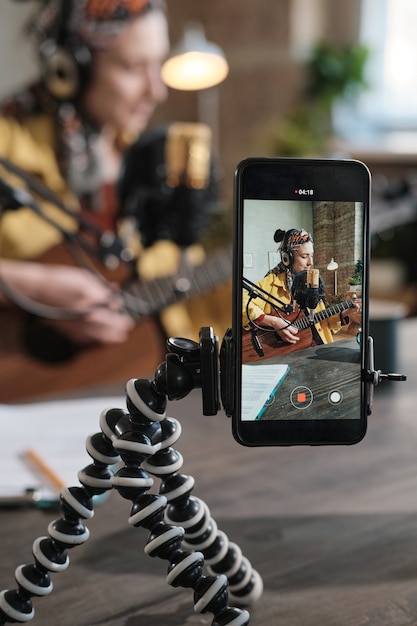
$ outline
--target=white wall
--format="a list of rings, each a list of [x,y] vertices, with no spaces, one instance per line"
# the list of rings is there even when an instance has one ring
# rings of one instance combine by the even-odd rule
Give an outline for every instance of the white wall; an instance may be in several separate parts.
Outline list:
[[[11,0],[0,0],[0,98],[2,98],[37,75],[37,60],[34,52],[34,48],[28,40],[28,36],[23,32],[25,23],[28,17],[38,5],[34,2],[19,2]]]
[[[243,244],[244,258],[244,276],[253,282],[260,280],[280,259],[280,255],[276,254],[280,244],[273,241],[274,234],[277,229],[288,230],[293,228],[304,229],[312,233],[312,203],[307,201],[257,200],[245,200],[245,215],[243,231]]]

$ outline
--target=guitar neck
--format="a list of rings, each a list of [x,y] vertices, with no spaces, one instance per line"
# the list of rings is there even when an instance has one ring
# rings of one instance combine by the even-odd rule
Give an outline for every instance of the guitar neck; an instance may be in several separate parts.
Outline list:
[[[204,293],[219,285],[228,281],[232,274],[232,252],[230,248],[214,251],[201,265],[193,266],[188,266],[174,275],[155,279],[151,281],[134,280],[124,286],[125,304],[129,311],[136,319],[150,315],[154,315],[173,303]]]
[[[324,320],[352,307],[353,305],[353,300],[351,299],[335,305],[333,305],[327,308],[314,314],[312,322],[307,316],[303,316],[302,318],[294,320],[293,325],[301,330],[306,328],[311,325]]]

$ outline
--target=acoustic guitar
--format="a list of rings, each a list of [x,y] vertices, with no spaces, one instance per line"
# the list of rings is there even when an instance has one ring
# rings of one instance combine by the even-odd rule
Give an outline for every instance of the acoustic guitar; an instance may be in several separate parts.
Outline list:
[[[282,314],[286,321],[297,328],[299,340],[297,343],[293,344],[283,341],[277,332],[272,329],[263,328],[259,329],[244,330],[242,334],[242,359],[244,363],[250,362],[279,355],[283,355],[313,346],[314,342],[312,331],[312,325],[338,314],[354,306],[355,301],[351,299],[338,304],[333,305],[314,314],[312,319],[304,314],[300,308],[289,314]]]
[[[28,314],[18,309],[0,311],[0,402],[18,402],[37,399],[83,388],[96,388],[102,392],[103,387],[126,382],[130,377],[153,378],[156,367],[166,358],[166,337],[157,315],[166,307],[177,302],[189,300],[214,290],[219,298],[223,297],[225,307],[231,298],[229,290],[232,271],[232,252],[229,246],[208,253],[203,264],[187,268],[179,274],[160,278],[147,282],[131,279],[123,283],[121,288],[127,308],[137,323],[127,342],[119,344],[93,345],[77,350],[68,358],[51,363],[40,359],[27,349],[27,340]],[[45,255],[47,262],[71,262],[69,253],[61,246]],[[47,327],[47,323],[35,318],[34,322]],[[202,319],[200,326],[211,325],[208,321]],[[35,333],[39,344],[40,334],[36,328]]]

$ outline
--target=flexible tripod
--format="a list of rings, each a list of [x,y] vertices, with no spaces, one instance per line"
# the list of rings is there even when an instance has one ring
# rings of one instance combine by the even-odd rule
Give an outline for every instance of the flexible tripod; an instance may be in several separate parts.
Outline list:
[[[263,589],[262,579],[235,543],[230,542],[211,516],[207,504],[191,494],[195,484],[194,478],[180,473],[184,459],[172,446],[181,436],[181,424],[176,420],[166,416],[167,400],[183,399],[194,387],[202,386],[206,397],[214,390],[214,404],[216,400],[217,381],[212,385],[217,372],[212,370],[218,355],[212,355],[211,329],[202,329],[202,343],[181,339],[169,339],[166,360],[157,368],[154,380],[132,379],[126,384],[126,409],[114,408],[104,410],[99,418],[101,431],[87,438],[86,449],[94,462],[77,473],[81,486],[64,487],[60,495],[62,517],[49,523],[47,536],[37,538],[32,545],[34,564],[20,565],[15,572],[17,589],[0,592],[0,624],[29,622],[34,616],[32,597],[47,596],[54,588],[49,574],[65,570],[69,564],[68,550],[87,541],[90,532],[83,522],[94,515],[93,497],[114,489],[124,498],[132,501],[129,524],[147,529],[149,533],[144,550],[147,555],[169,560],[166,582],[175,587],[186,587],[194,590],[194,610],[198,613],[213,612],[212,626],[244,626],[250,622],[248,610],[228,606],[228,599],[243,607],[251,604],[261,596]],[[158,494],[148,493],[154,483],[151,474],[161,480]],[[207,575],[203,574],[203,564],[207,564]],[[113,468],[117,463],[119,468],[114,473]]]

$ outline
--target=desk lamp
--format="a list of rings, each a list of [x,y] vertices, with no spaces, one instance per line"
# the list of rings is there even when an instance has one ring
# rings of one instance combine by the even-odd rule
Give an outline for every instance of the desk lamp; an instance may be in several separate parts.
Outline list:
[[[222,82],[227,76],[229,69],[227,61],[223,52],[220,47],[206,39],[202,26],[198,24],[192,24],[186,28],[182,41],[177,46],[173,48],[172,53],[162,67],[162,78],[169,87],[180,90],[191,91],[205,89],[212,87]]]
[[[182,41],[173,48],[171,55],[163,65],[161,74],[164,82],[170,87],[178,90],[198,92],[198,114],[199,122],[207,124],[211,128],[214,148],[218,146],[219,127],[219,106],[217,86],[228,76],[229,67],[224,54],[220,47],[206,39],[202,25],[193,23],[186,28]]]
[[[334,273],[334,294],[336,297],[337,293],[337,276],[338,264],[334,259],[332,256],[331,260],[327,266],[327,270],[335,272]]]

